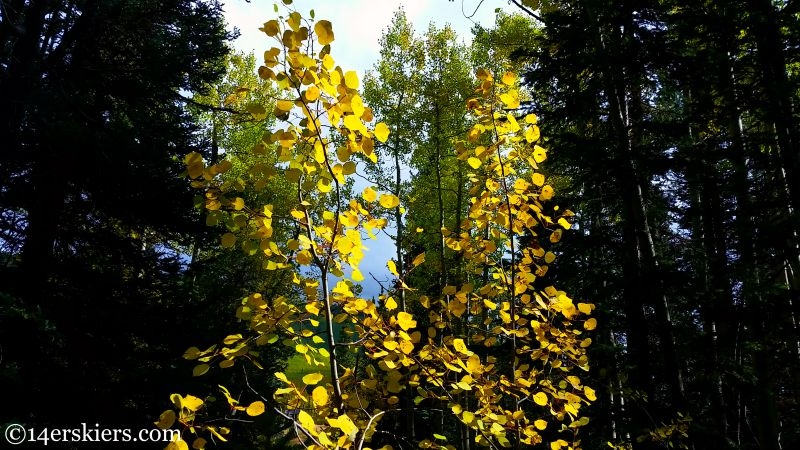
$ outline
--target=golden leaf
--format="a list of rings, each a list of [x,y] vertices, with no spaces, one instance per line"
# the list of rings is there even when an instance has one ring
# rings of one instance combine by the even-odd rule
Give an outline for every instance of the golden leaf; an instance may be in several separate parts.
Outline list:
[[[539,430],[545,430],[548,424],[545,420],[539,419],[534,422],[534,426]]]
[[[536,404],[540,406],[544,406],[548,403],[548,399],[546,394],[542,392],[538,392],[533,396],[533,400]]]
[[[470,166],[474,169],[476,169],[480,167],[482,163],[481,160],[475,157],[469,157],[467,161]]]
[[[374,202],[377,198],[377,194],[371,187],[367,187],[363,190],[362,194],[362,198],[366,201],[369,202]]]
[[[425,262],[425,253],[423,252],[416,256],[412,262],[412,264],[415,268]]]
[[[386,300],[385,305],[386,309],[390,311],[394,310],[398,307],[397,303],[393,297],[390,297]]]
[[[590,318],[584,322],[584,329],[588,330],[590,331],[595,329],[597,325],[597,320],[594,318]]]
[[[397,315],[397,323],[402,329],[406,331],[416,326],[416,322],[411,314],[404,312],[399,312]]]
[[[312,392],[312,399],[316,405],[316,406],[321,407],[327,405],[329,400],[329,396],[328,392],[326,388],[322,386],[316,386]]]
[[[380,122],[375,126],[374,133],[375,137],[382,143],[386,142],[390,133],[388,126],[384,122]]]
[[[399,274],[397,270],[395,262],[393,260],[389,260],[386,264],[391,274],[392,273],[394,275],[399,277]]]
[[[401,203],[398,197],[392,194],[381,194],[379,201],[379,204],[385,208],[390,209],[397,207]]]
[[[210,366],[207,364],[201,364],[194,367],[192,372],[194,377],[195,376],[200,376],[204,374],[209,370]]]
[[[314,385],[316,384],[324,378],[322,374],[318,373],[311,373],[313,374],[308,374],[303,377],[302,380],[306,385]]]
[[[324,46],[330,44],[334,39],[334,33],[332,29],[332,25],[330,21],[326,20],[321,20],[315,23],[314,28],[315,33],[320,44]]]
[[[344,76],[344,80],[345,86],[351,89],[358,89],[359,85],[359,81],[357,73],[354,71],[347,71]]]
[[[263,414],[265,411],[265,404],[261,401],[253,401],[246,409],[247,415],[252,416],[257,416]]]
[[[159,416],[159,420],[153,423],[159,428],[162,429],[168,429],[172,427],[176,419],[175,411],[171,410],[166,410]]]

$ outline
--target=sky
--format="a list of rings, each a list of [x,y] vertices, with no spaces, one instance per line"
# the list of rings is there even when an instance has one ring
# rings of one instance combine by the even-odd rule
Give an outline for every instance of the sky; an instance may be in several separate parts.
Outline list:
[[[332,22],[335,36],[331,52],[337,64],[346,70],[355,70],[361,75],[379,59],[379,40],[384,29],[388,27],[395,11],[402,5],[409,20],[418,31],[425,31],[431,22],[441,27],[448,23],[466,42],[470,41],[473,21],[487,27],[494,26],[495,8],[509,8],[505,0],[296,0],[291,5],[307,19],[310,10],[314,8],[316,20],[326,19]],[[275,0],[253,0],[249,3],[243,0],[227,0],[224,5],[226,19],[229,25],[237,27],[242,35],[234,43],[237,50],[248,52],[255,51],[257,55],[275,45],[273,40],[257,29],[266,21],[277,17],[273,7]],[[287,15],[280,1],[276,0],[279,4],[279,13]],[[466,17],[474,13],[471,19]]]
[[[440,28],[448,23],[467,44],[471,41],[471,28],[477,23],[487,28],[494,26],[495,8],[508,8],[506,0],[294,0],[292,7],[302,14],[304,18],[309,18],[309,11],[314,8],[316,20],[328,20],[332,22],[335,39],[331,45],[331,53],[337,63],[345,70],[356,70],[362,80],[366,71],[372,68],[380,56],[379,40],[383,31],[388,27],[395,12],[402,5],[407,17],[416,30],[422,34],[432,22]],[[234,44],[235,49],[246,53],[255,52],[258,60],[263,52],[277,43],[258,29],[267,21],[276,18],[278,14],[287,15],[287,10],[279,3],[279,13],[274,12],[275,1],[269,0],[228,0],[224,5],[225,15],[229,28],[237,27],[241,34]],[[391,286],[386,261],[394,256],[394,248],[389,237],[384,236],[375,241],[369,240],[364,242],[369,249],[360,265],[360,269],[365,276],[362,295],[366,298],[375,297],[380,293],[380,287],[375,279],[382,280],[387,287]]]

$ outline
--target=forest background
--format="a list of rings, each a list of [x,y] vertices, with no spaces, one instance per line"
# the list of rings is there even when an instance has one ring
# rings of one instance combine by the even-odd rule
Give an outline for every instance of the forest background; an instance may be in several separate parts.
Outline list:
[[[415,272],[416,284],[441,290],[462,264],[432,230],[456,225],[467,204],[456,201],[463,162],[454,157],[455,138],[469,130],[463,106],[473,95],[477,67],[519,71],[525,92],[519,108],[537,113],[549,156],[545,171],[563,207],[575,212],[570,229],[553,249],[559,264],[542,278],[597,306],[589,373],[582,380],[598,392],[580,437],[584,448],[605,448],[610,443],[637,448],[794,448],[800,440],[800,294],[800,215],[800,132],[797,108],[800,4],[790,1],[701,2],[588,0],[584,1],[528,1],[502,6],[496,25],[478,29],[468,46],[446,28],[407,23],[399,13],[383,35],[381,59],[363,82],[364,100],[407,148],[395,151],[414,176],[395,186],[408,211],[402,218],[398,263],[428,248],[428,270]],[[0,142],[4,142],[0,170],[0,241],[2,248],[0,303],[0,422],[39,427],[99,422],[110,427],[150,426],[175,390],[201,392],[210,384],[225,384],[231,392],[249,392],[248,383],[265,397],[281,385],[272,377],[216,368],[199,379],[179,356],[190,346],[207,346],[241,326],[234,312],[244,295],[280,290],[287,282],[219,237],[232,225],[194,208],[194,193],[182,175],[184,156],[195,150],[212,163],[231,156],[234,178],[275,118],[247,106],[270,103],[271,89],[255,75],[262,57],[232,54],[220,4],[188,1],[6,1],[0,9]],[[230,448],[294,446],[289,423],[266,413],[247,426],[234,423]],[[264,373],[283,372],[293,350],[277,345],[261,357]],[[465,448],[471,437],[454,422],[442,427],[449,441]],[[280,185],[264,191],[272,202],[293,201]],[[389,171],[363,174],[390,186]],[[275,229],[289,239],[292,229]]]

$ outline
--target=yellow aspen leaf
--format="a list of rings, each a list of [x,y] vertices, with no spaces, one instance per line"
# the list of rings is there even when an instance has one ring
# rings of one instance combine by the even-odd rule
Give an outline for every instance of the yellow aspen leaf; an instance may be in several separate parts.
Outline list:
[[[207,440],[201,437],[199,437],[194,440],[192,444],[192,448],[196,450],[204,450],[207,444]]]
[[[303,344],[298,344],[294,346],[296,352],[300,354],[306,354],[308,351],[308,346],[307,346]]]
[[[388,126],[384,122],[380,122],[375,126],[374,133],[375,137],[382,143],[386,142],[390,133]]]
[[[545,201],[549,200],[553,197],[554,193],[553,187],[549,185],[545,185],[544,188],[543,186],[539,195],[539,200],[541,201]]]
[[[292,384],[291,383],[288,379],[284,373],[280,372],[276,372],[275,374],[274,372],[275,377],[279,379],[281,381],[288,384]]]
[[[593,305],[588,303],[578,303],[577,307],[580,312],[584,314],[591,314]]]
[[[565,229],[570,229],[572,225],[568,220],[563,217],[562,217],[557,220],[558,224],[562,226]]]
[[[481,160],[475,157],[469,157],[467,161],[470,167],[474,169],[478,169],[481,165],[482,164]]]
[[[359,429],[347,415],[342,415],[337,418],[337,426],[347,437],[350,442],[355,441]]]
[[[314,26],[314,31],[320,44],[324,46],[329,44],[334,41],[334,33],[332,29],[332,23],[327,20],[321,20],[316,22]]]
[[[225,369],[223,368],[228,368],[232,367],[235,363],[235,360],[231,359],[229,360],[224,360],[219,363],[219,367]]]
[[[548,422],[545,422],[547,421],[540,419],[536,419],[538,420],[534,421],[534,426],[539,430],[544,430],[547,428]]]
[[[430,308],[430,300],[428,296],[424,295],[422,295],[421,297],[420,295],[419,301],[422,306],[427,309]]]
[[[384,304],[387,310],[391,311],[397,308],[399,306],[393,297],[389,297]]]
[[[172,427],[176,419],[176,415],[175,411],[171,410],[167,410],[160,414],[158,421],[154,422],[157,427],[161,429],[168,429]]]
[[[265,404],[261,401],[253,401],[246,409],[246,414],[250,416],[259,416],[265,412]]]
[[[354,71],[347,71],[344,75],[344,82],[346,87],[350,89],[358,89],[359,85],[359,81],[357,73]]]
[[[350,102],[350,106],[354,115],[359,118],[363,115],[365,107],[364,106],[363,101],[360,96],[356,94],[352,96],[352,98]]]
[[[323,386],[316,386],[312,392],[312,399],[317,407],[321,407],[327,405],[329,400],[329,395],[327,389]]]
[[[359,282],[364,280],[364,277],[362,273],[359,269],[353,269],[352,274],[351,272],[351,277],[353,281]]]
[[[468,425],[472,423],[473,422],[475,417],[473,412],[468,411],[464,411],[461,415],[461,419],[464,423]]]
[[[246,109],[256,121],[260,121],[266,119],[267,115],[267,112],[263,105],[255,104],[248,104],[245,109]]]
[[[512,72],[507,72],[502,76],[502,81],[505,85],[509,86],[513,85],[516,80],[516,75]]]
[[[483,303],[486,308],[490,310],[492,310],[496,309],[497,305],[496,303],[491,301],[487,299],[483,299]]]
[[[533,184],[540,187],[544,185],[545,180],[545,176],[542,174],[537,172],[532,175],[532,180]]]
[[[352,161],[346,161],[342,168],[342,173],[345,175],[350,175],[356,172],[356,163]]]
[[[425,261],[425,253],[423,252],[416,256],[412,262],[412,266],[416,267],[424,263]]]
[[[550,243],[555,243],[559,242],[562,236],[562,230],[560,229],[556,229],[550,234],[549,239]]]
[[[183,358],[188,360],[192,360],[197,359],[200,355],[201,353],[199,348],[195,347],[189,347],[191,348],[187,349],[183,355]]]
[[[290,112],[294,105],[294,102],[289,100],[281,99],[283,100],[278,100],[276,103],[276,107],[279,111],[286,112]]]
[[[197,411],[204,404],[203,400],[195,396],[190,395],[183,397],[181,403],[182,407],[186,408],[192,411]]]
[[[221,243],[222,247],[226,248],[230,248],[234,246],[236,242],[236,236],[231,233],[225,233],[221,238]]]
[[[381,194],[379,201],[379,204],[383,207],[389,209],[396,208],[401,203],[398,197],[392,194]]]
[[[165,450],[188,450],[188,444],[183,440],[179,437],[178,436],[178,440],[170,442],[165,448]]]
[[[259,29],[266,34],[271,37],[277,36],[280,31],[280,26],[277,20],[271,20],[264,23],[262,28]]]
[[[596,399],[596,395],[595,390],[587,386],[584,386],[583,390],[585,395],[587,399],[591,401],[595,401]]]
[[[533,396],[533,400],[537,405],[541,406],[545,406],[548,402],[548,398],[546,394],[542,392],[538,392]]]
[[[454,349],[460,353],[467,355],[471,355],[473,353],[468,350],[468,349],[463,339],[458,338],[453,340],[453,344]]]
[[[320,178],[317,183],[317,187],[321,193],[327,193],[331,191],[333,186],[331,182],[331,180],[324,178]]]
[[[316,303],[310,303],[305,305],[305,307],[306,311],[314,315],[319,315],[320,311],[320,310]]]
[[[206,373],[210,368],[211,367],[207,364],[201,364],[194,367],[192,372],[194,377],[195,376],[200,376]]]
[[[536,125],[538,122],[538,117],[534,114],[527,114],[525,118],[525,122],[532,125]]]
[[[312,434],[316,434],[316,425],[312,417],[308,413],[301,409],[297,416],[297,420],[303,428],[307,431]]]
[[[226,336],[223,340],[223,343],[227,345],[231,345],[239,341],[243,338],[243,334],[233,334],[235,335],[230,335]]]
[[[387,260],[387,266],[391,274],[392,273],[394,275],[399,277],[399,274],[397,270],[395,262],[393,260],[389,260],[388,262]]]
[[[305,265],[310,265],[312,261],[312,257],[311,253],[307,250],[303,250],[303,251],[298,252],[295,258],[298,264]]]
[[[448,310],[457,317],[461,317],[465,313],[466,309],[466,305],[456,299],[452,299],[448,304]]]
[[[546,153],[546,149],[538,145],[534,146],[533,156],[536,163],[540,163],[547,159]]]
[[[399,312],[397,315],[397,322],[400,327],[405,331],[406,331],[416,326],[417,324],[412,315],[408,313],[404,312]]]
[[[594,318],[590,318],[584,322],[584,329],[590,331],[595,329],[597,325],[597,320]]]
[[[403,353],[407,355],[412,353],[414,349],[413,343],[410,341],[402,341],[400,344],[400,348]]]
[[[322,59],[322,64],[324,69],[329,70],[329,71],[333,69],[335,65],[335,61],[334,60],[330,55],[331,54],[326,54]]]
[[[303,211],[295,210],[297,209],[290,211],[291,216],[296,219],[300,220],[305,218],[305,214]]]
[[[554,253],[550,252],[547,252],[544,257],[545,263],[550,264],[555,261],[556,257]]]
[[[312,373],[305,375],[302,379],[303,383],[307,385],[314,385],[318,383],[324,378],[322,374],[318,373]]]
[[[320,90],[317,86],[313,85],[312,84],[305,92],[305,97],[308,102],[313,102],[320,98]]]

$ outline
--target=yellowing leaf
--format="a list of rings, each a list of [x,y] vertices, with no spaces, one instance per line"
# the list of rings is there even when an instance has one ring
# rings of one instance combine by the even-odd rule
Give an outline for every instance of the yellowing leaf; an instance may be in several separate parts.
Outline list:
[[[547,395],[546,394],[542,392],[538,392],[533,396],[533,400],[537,405],[542,406],[546,405],[548,401]]]
[[[476,169],[480,167],[482,163],[481,160],[475,157],[469,157],[467,161],[470,166],[474,169]]]
[[[358,428],[347,415],[342,415],[337,418],[337,427],[345,434],[350,441],[355,441],[358,432]]]
[[[591,401],[595,401],[596,399],[596,395],[595,391],[591,388],[587,386],[584,386],[583,390],[585,395],[587,399]]]
[[[255,401],[249,405],[246,409],[246,413],[250,416],[257,416],[263,414],[265,411],[265,404],[261,401]]]
[[[329,395],[326,388],[322,386],[316,386],[312,392],[312,399],[317,407],[321,407],[327,405],[329,400]]]
[[[197,411],[204,404],[203,400],[197,397],[189,395],[181,399],[183,400],[181,402],[182,407],[186,408],[192,411]]]
[[[584,322],[584,329],[588,330],[590,331],[595,329],[597,325],[597,320],[594,318],[590,318]]]
[[[211,367],[207,364],[201,364],[194,367],[192,372],[194,377],[195,376],[200,376],[206,373],[210,368]]]
[[[385,306],[387,310],[391,311],[397,308],[398,307],[397,303],[393,297],[389,297],[386,301],[384,305]]]
[[[374,202],[377,198],[377,193],[371,187],[367,187],[363,190],[362,195],[362,197],[365,201],[370,202]]]
[[[543,174],[539,173],[535,173],[531,176],[533,184],[540,187],[544,185],[545,180],[545,176]]]
[[[320,96],[320,90],[317,86],[313,85],[312,84],[305,92],[305,97],[307,101],[312,102],[316,101]]]
[[[275,374],[274,372],[275,377],[279,379],[281,381],[287,384],[291,384],[291,383],[288,379],[284,373],[280,372],[276,372]]]
[[[314,31],[320,44],[324,46],[333,42],[334,38],[334,33],[332,29],[332,25],[330,21],[326,20],[321,20],[316,22],[314,26]]]
[[[170,442],[165,448],[165,450],[188,450],[188,444],[183,440],[179,437],[178,436],[178,440]]]
[[[359,81],[357,73],[354,71],[347,71],[344,76],[344,80],[345,86],[351,89],[358,89],[359,85]]]
[[[261,30],[269,36],[272,37],[277,36],[280,31],[280,27],[277,20],[271,20],[266,22],[260,30]]]
[[[159,416],[159,420],[153,423],[159,428],[162,429],[168,429],[172,427],[176,419],[175,411],[171,410],[166,410]]]
[[[364,280],[364,277],[362,273],[359,269],[353,269],[352,274],[351,272],[351,277],[353,281],[359,282]]]
[[[389,260],[388,262],[387,260],[387,266],[391,274],[392,273],[394,275],[399,277],[399,274],[397,270],[395,262],[393,260]]]
[[[540,195],[539,193],[539,198],[541,201],[545,201],[549,200],[553,197],[554,193],[553,187],[549,185],[545,185],[541,190]],[[564,227],[567,228],[569,227]]]
[[[545,420],[539,419],[534,422],[534,426],[539,430],[545,430],[548,424]]]
[[[379,204],[385,208],[390,209],[397,207],[401,203],[398,197],[392,194],[381,194],[379,201]]]
[[[306,385],[314,385],[316,384],[324,378],[322,374],[318,373],[311,373],[313,374],[308,374],[303,377],[302,380]]]
[[[316,429],[316,425],[312,417],[308,413],[301,409],[297,416],[297,419],[301,426],[308,431],[313,433]]]
[[[507,72],[503,75],[502,80],[502,82],[507,85],[509,86],[513,85],[516,79],[516,75],[512,72]]]
[[[222,247],[226,248],[230,248],[234,246],[236,242],[236,236],[231,233],[225,233],[221,238],[221,243]]]
[[[460,353],[467,355],[471,354],[471,352],[470,352],[465,344],[463,339],[458,338],[453,340],[453,344],[454,349]]]
[[[578,303],[577,307],[580,312],[584,314],[591,314],[593,304],[583,303]]]
[[[199,437],[193,441],[192,448],[196,450],[204,450],[207,444],[207,443],[206,439]]]
[[[388,139],[389,134],[390,132],[388,126],[384,122],[380,122],[375,126],[374,133],[375,137],[382,143],[385,143]]]
[[[406,331],[416,326],[416,322],[411,314],[404,312],[399,312],[397,315],[397,322],[400,327],[405,331]]]
[[[412,262],[412,264],[415,268],[425,262],[425,253],[423,252],[416,256]]]

